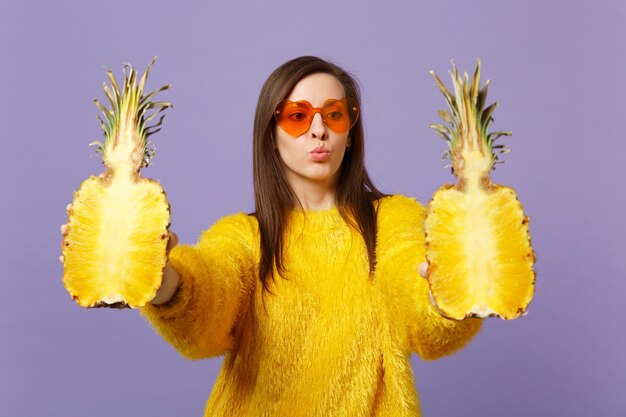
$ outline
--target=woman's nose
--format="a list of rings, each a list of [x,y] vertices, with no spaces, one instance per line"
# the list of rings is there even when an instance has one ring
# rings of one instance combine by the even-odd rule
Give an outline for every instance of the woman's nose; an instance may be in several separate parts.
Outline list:
[[[313,120],[309,130],[309,132],[313,138],[318,139],[322,139],[322,140],[326,139],[328,135],[327,128],[323,121],[322,117],[320,113],[316,113],[313,118]]]

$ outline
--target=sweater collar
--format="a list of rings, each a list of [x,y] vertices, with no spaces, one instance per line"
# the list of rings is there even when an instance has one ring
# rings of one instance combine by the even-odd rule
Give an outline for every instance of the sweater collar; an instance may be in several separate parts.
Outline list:
[[[304,226],[305,230],[314,232],[318,230],[325,230],[330,228],[334,228],[346,225],[345,221],[341,216],[337,207],[334,206],[328,209],[318,210],[311,210],[291,209],[287,211],[287,216],[288,222],[297,227]]]

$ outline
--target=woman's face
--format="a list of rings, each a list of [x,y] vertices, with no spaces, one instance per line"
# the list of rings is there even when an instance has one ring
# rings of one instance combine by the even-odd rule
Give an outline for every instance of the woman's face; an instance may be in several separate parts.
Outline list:
[[[303,182],[318,182],[325,183],[330,187],[335,185],[339,169],[347,147],[349,143],[349,131],[342,133],[337,133],[330,129],[324,124],[320,113],[315,113],[309,130],[297,137],[291,136],[276,124],[275,134],[277,149],[286,168],[287,179],[292,187]],[[315,73],[304,78],[298,82],[287,99],[293,101],[306,100],[314,107],[321,107],[327,99],[341,99],[345,97],[345,92],[343,86],[335,76],[324,73]]]

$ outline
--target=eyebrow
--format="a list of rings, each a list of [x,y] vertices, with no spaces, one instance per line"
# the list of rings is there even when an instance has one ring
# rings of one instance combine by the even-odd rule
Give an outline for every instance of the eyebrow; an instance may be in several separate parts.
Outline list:
[[[303,99],[299,99],[301,100],[290,100],[293,104],[298,106],[299,107],[304,106],[306,102],[307,105],[311,107],[316,108],[312,103],[307,100]],[[337,101],[341,101],[346,98],[345,97],[345,96],[341,98],[327,98],[324,102],[320,108],[325,106],[327,102],[331,100]]]

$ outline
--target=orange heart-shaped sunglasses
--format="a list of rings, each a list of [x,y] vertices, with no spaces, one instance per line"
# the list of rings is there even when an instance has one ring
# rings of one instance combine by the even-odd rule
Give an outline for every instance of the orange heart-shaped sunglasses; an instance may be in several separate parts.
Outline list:
[[[297,137],[308,131],[312,123],[316,113],[320,113],[323,121],[326,126],[337,133],[344,133],[354,126],[358,118],[359,112],[359,108],[357,100],[351,97],[346,97],[342,99],[327,99],[321,107],[313,107],[310,102],[303,100],[294,101],[288,100],[281,101],[276,107],[274,112],[274,116],[279,126],[291,136]]]

